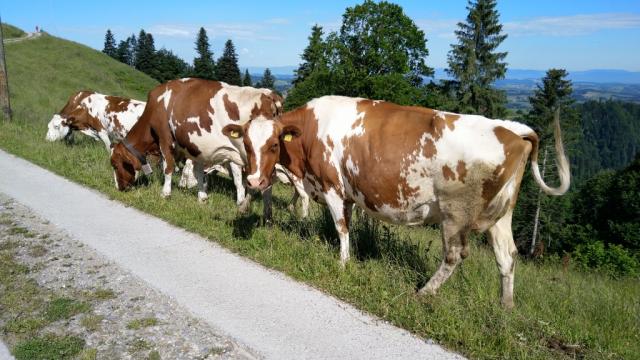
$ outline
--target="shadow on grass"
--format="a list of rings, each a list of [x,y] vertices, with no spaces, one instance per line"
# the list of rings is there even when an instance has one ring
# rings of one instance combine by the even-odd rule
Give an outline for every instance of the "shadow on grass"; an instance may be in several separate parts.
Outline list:
[[[246,240],[250,240],[256,227],[260,225],[261,217],[254,213],[250,213],[245,215],[239,213],[238,216],[229,222],[229,225],[233,227],[233,237],[240,238]]]

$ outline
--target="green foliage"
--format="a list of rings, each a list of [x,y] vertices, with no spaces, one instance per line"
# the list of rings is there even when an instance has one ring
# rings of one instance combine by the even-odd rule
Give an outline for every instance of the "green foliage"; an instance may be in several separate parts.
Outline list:
[[[636,154],[640,151],[640,104],[610,100],[605,101],[588,101],[575,106],[581,117],[583,138],[577,147],[578,155],[574,161],[576,178],[583,181],[604,169],[621,169],[631,162]]]
[[[248,69],[245,69],[245,73],[242,81],[242,85],[245,86],[253,86],[252,79],[248,71]]]
[[[5,39],[17,38],[25,36],[26,34],[24,31],[12,25],[4,23],[1,24],[3,37]]]
[[[272,74],[269,68],[265,68],[262,78],[256,83],[256,87],[259,88],[266,88],[270,89],[275,90],[275,78]]]
[[[153,317],[146,317],[148,318],[135,319],[131,321],[127,324],[127,329],[136,330],[143,328],[154,326],[156,326],[159,322],[157,318]]]
[[[115,39],[113,34],[110,29],[108,29],[105,35],[104,47],[103,48],[102,52],[107,55],[113,58],[117,58],[116,40]]]
[[[225,82],[232,85],[242,86],[243,83],[238,65],[238,59],[233,42],[230,39],[226,41],[223,55],[218,60],[216,66],[216,72],[217,80]]]
[[[15,346],[13,350],[13,354],[17,360],[43,360],[60,359],[58,360],[71,359],[81,352],[85,345],[85,341],[75,336],[65,336],[63,337],[50,334],[42,337],[37,337],[20,343]]]
[[[574,251],[572,255],[575,260],[585,269],[595,269],[606,272],[613,276],[620,276],[628,275],[636,277],[640,274],[640,262],[637,257],[632,256],[628,250],[619,245],[612,244],[605,246],[604,242],[596,241],[579,244]]]
[[[507,64],[503,61],[508,52],[495,52],[508,35],[502,33],[502,26],[499,22],[499,14],[496,8],[496,0],[478,0],[474,2],[470,0],[467,8],[469,12],[466,21],[458,23],[458,28],[455,32],[459,43],[453,44],[448,56],[449,69],[446,71],[457,80],[457,97],[459,102],[457,112],[480,114],[492,118],[501,117],[505,112],[506,96],[504,92],[491,87],[495,80],[504,78]]]
[[[169,80],[181,78],[187,75],[190,71],[189,65],[184,61],[172,52],[163,48],[155,53],[156,68],[155,71],[156,76],[155,79],[162,83]]]
[[[402,104],[416,104],[422,102],[423,92],[421,88],[422,78],[433,74],[433,69],[426,65],[425,59],[428,54],[425,35],[403,11],[401,6],[384,1],[378,2],[367,0],[361,4],[346,9],[339,33],[330,33],[324,41],[322,37],[322,28],[315,25],[309,38],[309,44],[301,56],[303,61],[296,71],[295,86],[289,94],[286,107],[289,109],[303,104],[312,98],[330,94],[365,97],[392,101]]]
[[[213,54],[210,50],[209,40],[205,29],[201,26],[196,42],[197,57],[194,59],[192,76],[205,79],[214,80],[216,79],[215,70],[215,64],[213,58]]]

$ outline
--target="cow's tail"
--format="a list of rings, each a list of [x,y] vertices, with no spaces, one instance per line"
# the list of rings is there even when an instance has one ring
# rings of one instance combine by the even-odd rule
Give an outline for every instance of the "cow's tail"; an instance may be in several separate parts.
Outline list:
[[[556,160],[560,182],[559,186],[555,188],[549,187],[544,181],[540,173],[538,161],[539,143],[538,137],[534,132],[528,135],[524,135],[523,138],[531,142],[532,146],[532,150],[530,155],[532,171],[536,182],[546,194],[557,196],[565,194],[569,188],[570,182],[570,170],[569,163],[564,150],[561,134],[559,115],[559,109],[556,109],[554,116],[554,136],[555,144]]]

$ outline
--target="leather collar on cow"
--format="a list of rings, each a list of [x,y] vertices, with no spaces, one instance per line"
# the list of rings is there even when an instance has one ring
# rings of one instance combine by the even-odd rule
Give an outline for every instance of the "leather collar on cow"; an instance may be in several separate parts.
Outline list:
[[[128,151],[132,154],[141,162],[142,166],[148,165],[146,157],[134,148],[131,144],[126,141],[127,140],[123,138],[122,143]]]

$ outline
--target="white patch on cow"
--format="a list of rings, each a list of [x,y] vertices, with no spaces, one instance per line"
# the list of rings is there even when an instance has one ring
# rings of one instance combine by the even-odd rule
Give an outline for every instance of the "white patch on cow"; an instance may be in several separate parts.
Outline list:
[[[257,89],[250,87],[241,87],[222,83],[223,90],[218,92],[211,101],[212,108],[217,109],[225,109],[224,102],[224,95],[227,95],[228,100],[238,105],[239,117],[239,121],[229,119],[225,111],[223,111],[228,120],[243,124],[251,118],[251,112],[255,106],[260,107],[262,95],[271,96],[271,90],[267,89]],[[265,119],[264,116],[258,116],[255,120]]]
[[[261,176],[260,170],[261,158],[261,149],[269,139],[273,136],[274,130],[274,125],[273,121],[253,121],[250,126],[246,135],[244,136],[248,136],[252,143],[257,166],[256,172],[252,174],[248,174],[247,179],[250,180],[259,180]]]
[[[168,108],[172,92],[172,90],[167,88],[164,93],[157,98],[157,102],[163,101],[163,103],[166,111]]]
[[[200,122],[200,118],[199,116],[195,116],[193,117],[188,117],[186,120],[186,122],[195,124],[199,126]]]
[[[120,190],[119,189],[117,177],[116,171],[113,171],[114,182],[115,184],[116,189]]]
[[[69,134],[70,128],[63,124],[64,118],[57,114],[55,114],[52,118],[48,124],[48,130],[46,136],[46,141],[56,141],[62,139]]]

